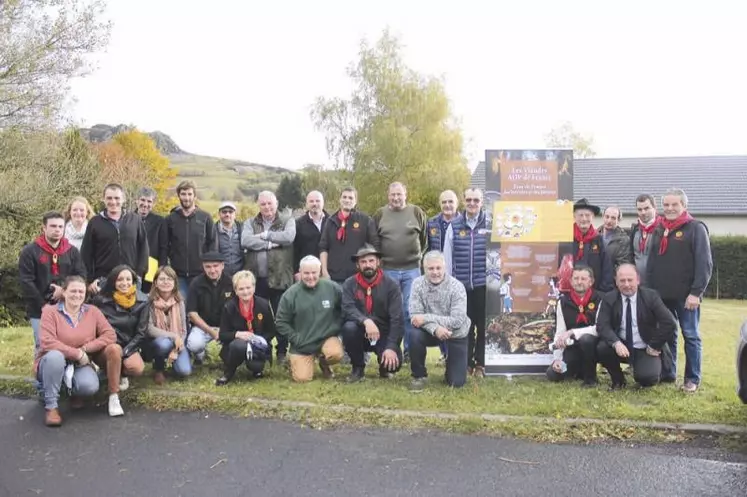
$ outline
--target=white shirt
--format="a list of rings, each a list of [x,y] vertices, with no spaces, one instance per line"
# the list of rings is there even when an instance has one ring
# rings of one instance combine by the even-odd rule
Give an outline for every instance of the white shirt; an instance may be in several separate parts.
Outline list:
[[[621,294],[622,302],[622,317],[620,327],[618,331],[618,335],[625,344],[626,336],[626,316],[627,300],[629,297],[631,307],[632,319],[633,345],[635,349],[644,349],[648,346],[642,339],[639,333],[637,319],[637,293],[630,297]]]
[[[556,308],[556,328],[554,340],[561,334],[566,332],[567,330],[560,301],[558,301]],[[594,325],[571,329],[576,340],[580,339],[580,337],[586,334],[590,334],[593,336],[597,336],[596,326]],[[597,311],[596,318],[598,316],[601,305],[597,306]]]
[[[315,220],[309,213],[309,217],[320,232],[321,232],[322,226],[323,221],[324,223],[324,214],[321,215],[319,221]]]

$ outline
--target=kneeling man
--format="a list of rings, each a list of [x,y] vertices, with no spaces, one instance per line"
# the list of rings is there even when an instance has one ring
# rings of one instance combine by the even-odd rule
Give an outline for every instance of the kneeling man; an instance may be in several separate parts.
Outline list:
[[[425,387],[427,372],[425,364],[427,348],[445,342],[447,351],[445,381],[450,386],[461,387],[465,384],[467,375],[468,337],[471,322],[467,314],[467,297],[464,285],[446,272],[445,259],[440,251],[430,251],[423,257],[423,265],[426,274],[414,280],[409,301],[409,311],[414,330],[410,340],[410,352],[412,376],[411,391],[420,391]]]
[[[317,257],[309,255],[300,260],[299,269],[301,281],[295,283],[281,296],[276,317],[276,327],[277,333],[288,338],[290,345],[289,363],[293,381],[306,382],[313,380],[314,359],[318,358],[320,368],[325,379],[335,376],[329,366],[340,362],[343,356],[342,344],[339,338],[341,319],[341,287],[336,283],[328,279],[320,279],[321,269],[321,262]]]
[[[664,304],[658,293],[654,290],[639,286],[640,282],[636,267],[632,264],[623,264],[618,267],[615,280],[617,289],[606,294],[602,301],[597,321],[597,331],[600,337],[600,342],[597,347],[599,361],[608,369],[612,382],[612,389],[622,389],[626,384],[620,365],[622,361],[632,365],[634,378],[641,386],[648,387],[659,383],[663,361],[671,362],[671,353],[666,345],[673,337],[676,332],[676,323],[674,317]]]
[[[379,365],[379,374],[381,378],[391,378],[392,374],[399,370],[402,359],[400,344],[404,334],[404,323],[401,292],[398,283],[386,276],[380,266],[380,254],[373,246],[366,244],[352,258],[357,267],[357,273],[346,280],[343,285],[342,304],[344,345],[352,364],[352,372],[347,381],[351,383],[363,380],[365,367],[364,353],[372,351],[376,354]]]
[[[560,381],[566,378],[583,379],[583,387],[592,387],[597,385],[596,364],[596,349],[598,341],[596,326],[596,320],[602,298],[602,294],[593,289],[594,279],[592,268],[578,264],[573,269],[571,280],[572,290],[569,294],[562,294],[557,304],[556,319],[556,330],[554,338],[555,351],[562,352],[562,358],[556,358],[546,372],[549,381]]]

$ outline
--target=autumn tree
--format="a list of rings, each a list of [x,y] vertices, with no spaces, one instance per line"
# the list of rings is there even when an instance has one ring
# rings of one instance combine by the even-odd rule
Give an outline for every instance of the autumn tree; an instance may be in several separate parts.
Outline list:
[[[594,149],[594,138],[592,135],[586,136],[575,130],[573,126],[569,121],[565,121],[554,128],[545,135],[545,145],[550,148],[557,148],[572,149],[574,153],[574,158],[592,158],[596,156],[596,152]]]
[[[296,174],[285,174],[278,185],[275,193],[278,201],[278,207],[282,209],[287,207],[293,209],[305,206],[305,195],[302,186],[302,179],[300,175]]]
[[[350,185],[349,175],[348,171],[341,169],[327,169],[322,165],[307,164],[302,169],[302,188],[305,193],[316,190],[324,194],[325,208],[328,212],[333,212],[339,208],[339,198],[344,187]]]
[[[312,119],[317,129],[325,133],[328,152],[337,168],[347,171],[353,184],[360,191],[359,206],[370,213],[386,203],[388,185],[397,180],[408,186],[408,202],[419,204],[429,212],[438,211],[438,195],[446,188],[461,192],[469,183],[470,175],[463,152],[463,136],[454,116],[442,81],[436,78],[419,74],[403,62],[401,43],[386,30],[374,46],[370,46],[365,40],[361,42],[358,61],[347,70],[355,88],[348,99],[318,97],[312,112]]]
[[[15,126],[25,129],[35,129],[46,124],[55,122],[60,115],[69,91],[69,82],[72,78],[83,76],[90,72],[89,55],[103,48],[108,44],[111,26],[109,22],[100,20],[106,4],[101,0],[0,0],[0,130]]]

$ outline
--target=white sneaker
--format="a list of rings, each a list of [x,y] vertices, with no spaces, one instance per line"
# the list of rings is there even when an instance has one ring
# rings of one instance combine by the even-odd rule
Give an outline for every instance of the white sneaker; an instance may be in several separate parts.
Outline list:
[[[124,414],[123,408],[122,408],[118,394],[111,394],[109,397],[109,401],[108,405],[109,415],[112,417],[123,416]]]
[[[126,391],[129,387],[129,379],[126,377],[121,377],[119,386],[119,390],[122,391]]]

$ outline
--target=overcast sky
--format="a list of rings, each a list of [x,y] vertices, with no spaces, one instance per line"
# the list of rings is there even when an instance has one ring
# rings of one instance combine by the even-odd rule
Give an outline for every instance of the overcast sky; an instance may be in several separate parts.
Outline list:
[[[404,41],[406,62],[420,72],[442,76],[455,113],[462,122],[470,168],[491,148],[542,147],[544,133],[562,120],[570,120],[580,131],[593,134],[600,157],[747,154],[747,28],[747,2],[733,1],[519,1],[321,0],[314,1],[162,0],[110,0],[107,14],[115,23],[109,50],[98,57],[98,72],[74,83],[74,117],[81,125],[131,123],[146,131],[161,130],[190,152],[296,168],[306,163],[328,163],[323,135],[315,131],[308,113],[317,96],[346,96],[351,91],[345,68],[356,59],[360,38],[375,40],[387,26]]]

